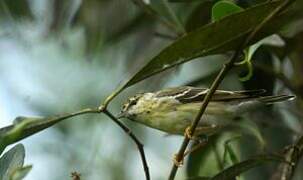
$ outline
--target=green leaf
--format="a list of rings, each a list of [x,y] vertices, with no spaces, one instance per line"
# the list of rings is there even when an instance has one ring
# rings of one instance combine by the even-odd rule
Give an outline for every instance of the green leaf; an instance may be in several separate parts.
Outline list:
[[[15,146],[3,155],[0,159],[0,179],[3,180],[9,180],[10,177],[15,170],[22,167],[24,162],[25,153],[24,146],[21,144],[19,144]]]
[[[164,49],[156,56],[152,59],[121,88],[122,89],[126,88],[153,75],[198,57],[222,53],[236,49],[246,36],[250,32],[267,16],[276,8],[281,4],[281,1],[274,1],[261,4],[243,11],[221,19],[189,33]],[[258,33],[250,44],[251,44],[279,30],[282,26],[287,24],[290,20],[288,16],[289,14],[284,13],[278,17],[268,22],[268,24]]]
[[[280,162],[285,162],[284,158],[280,156],[268,154],[269,155],[260,155],[250,159],[243,161],[232,166],[222,171],[213,177],[212,180],[227,180],[232,179],[247,171],[253,168],[264,164],[270,162],[275,162],[273,161]]]
[[[28,117],[18,117],[14,120],[14,124],[0,129],[0,153],[2,153],[6,146],[7,146],[23,139],[27,137],[43,130],[65,119],[82,114],[89,113],[98,113],[98,109],[85,109],[80,111],[72,113],[68,113],[60,115],[49,117],[44,118]]]
[[[206,1],[201,3],[190,13],[191,14],[187,17],[185,27],[187,32],[190,32],[199,28],[207,24],[211,21],[211,10],[214,3],[215,2],[210,1]]]
[[[212,11],[212,21],[216,21],[225,17],[229,15],[243,11],[244,9],[229,1],[219,1],[213,6]]]
[[[277,35],[274,34],[259,41],[253,45],[249,47],[244,51],[245,55],[245,59],[242,61],[235,64],[240,65],[246,64],[248,68],[248,72],[245,76],[240,78],[240,81],[245,82],[243,81],[248,81],[253,75],[253,73],[252,58],[254,54],[258,49],[259,47],[263,45],[267,45],[279,47],[283,47],[285,44],[283,40]]]
[[[250,80],[253,75],[253,68],[251,60],[251,57],[249,55],[251,51],[252,47],[254,47],[254,45],[250,46],[250,47],[245,49],[244,52],[245,57],[244,60],[238,63],[234,63],[240,65],[244,64],[247,65],[248,73],[244,76],[239,78],[240,81],[244,82]]]
[[[30,4],[28,1],[20,0],[13,0],[15,1],[7,0],[2,0],[0,3],[0,19],[6,20],[5,19],[5,18],[12,19],[8,16],[12,16],[14,19],[18,19],[33,18],[31,11]]]
[[[18,168],[14,171],[10,177],[10,180],[21,180],[25,178],[25,177],[29,172],[32,168],[32,165],[28,165],[23,167]]]
[[[262,134],[259,128],[255,122],[248,120],[244,119],[240,121],[234,126],[241,127],[239,128],[240,132],[241,132],[245,134],[252,135],[257,140],[259,144],[261,149],[264,149],[266,145],[266,142],[262,135]]]
[[[215,174],[220,171],[220,167],[219,162],[220,161],[217,156],[216,149],[217,148],[215,145],[219,140],[220,137],[222,137],[221,134],[219,134],[209,137],[208,144],[197,150],[190,153],[188,159],[186,167],[186,172],[188,177],[193,178],[198,176],[201,177],[201,176],[206,177],[211,177]],[[190,146],[193,147],[194,145]]]
[[[234,141],[239,140],[240,137],[241,139],[241,136],[235,136],[237,137],[232,137],[232,138],[225,141],[224,146],[223,160],[223,164],[225,165],[227,161],[227,156],[228,154],[233,164],[235,164],[239,162],[239,161],[236,154],[232,148],[230,144],[230,143]]]

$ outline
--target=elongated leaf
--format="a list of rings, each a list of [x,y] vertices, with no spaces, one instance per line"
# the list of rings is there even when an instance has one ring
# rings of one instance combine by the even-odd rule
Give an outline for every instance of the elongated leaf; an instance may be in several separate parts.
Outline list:
[[[261,149],[264,149],[266,145],[266,142],[262,135],[262,134],[259,128],[255,122],[248,120],[244,119],[240,121],[234,126],[239,127],[241,133],[242,132],[243,134],[252,135],[252,137],[256,138],[259,144]]]
[[[270,162],[285,162],[284,158],[280,156],[274,155],[269,155],[271,154],[267,155],[260,155],[250,159],[243,161],[232,166],[222,171],[213,177],[212,180],[227,180],[232,179],[241,174],[253,168],[264,164]]]
[[[210,1],[206,1],[201,3],[191,12],[186,21],[185,26],[187,32],[190,32],[199,28],[211,22],[211,10],[214,3],[215,2]]]
[[[128,87],[138,82],[155,74],[183,63],[195,58],[208,55],[217,54],[236,49],[250,31],[255,27],[271,12],[280,5],[281,1],[275,1],[266,3],[250,8],[245,11],[233,14],[196,30],[179,39],[162,51],[156,56],[126,83],[122,88]],[[287,13],[285,13],[270,21],[255,37],[251,44],[279,30],[284,25],[290,21]]]
[[[10,177],[15,170],[22,167],[24,162],[25,153],[24,146],[21,144],[19,144],[15,146],[3,155],[0,159],[0,179],[3,180],[9,180],[10,178]]]
[[[32,168],[32,165],[28,165],[23,167],[18,168],[14,171],[10,177],[10,180],[22,180],[29,172]]]
[[[91,109],[85,109],[74,113],[70,113],[56,116],[44,118],[26,117],[17,117],[14,122],[14,124],[0,129],[0,154],[2,153],[6,146],[7,146],[14,143],[27,137],[43,130],[65,119],[78,115],[88,113],[97,113],[98,111],[99,110]]]
[[[241,139],[241,136],[238,136],[234,137],[225,141],[224,146],[223,160],[223,164],[226,165],[227,161],[227,156],[228,154],[233,164],[235,164],[239,162],[239,161],[236,154],[232,148],[232,145],[231,147],[230,143],[239,139],[240,137]]]
[[[216,153],[217,150],[215,144],[219,141],[222,136],[222,134],[217,134],[209,137],[208,144],[197,150],[190,153],[188,159],[186,167],[186,172],[188,177],[192,178],[196,178],[198,175],[200,178],[201,174],[203,176],[211,177],[215,174],[220,171],[221,165],[221,158],[220,160],[218,156],[217,158],[217,154],[220,154],[220,152]]]

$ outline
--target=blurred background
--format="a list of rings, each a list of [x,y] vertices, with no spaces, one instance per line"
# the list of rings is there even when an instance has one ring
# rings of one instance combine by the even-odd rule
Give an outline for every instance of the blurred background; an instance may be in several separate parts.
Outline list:
[[[84,108],[97,106],[117,87],[127,80],[163,48],[174,41],[184,29],[189,32],[210,22],[210,13],[213,1],[194,1],[190,3],[170,3],[160,0],[132,1],[141,3],[134,4],[129,0],[0,0],[0,127],[11,124],[15,116],[48,116],[68,112],[73,112]],[[240,136],[241,138],[230,143],[239,161],[257,153],[279,151],[302,135],[303,59],[303,19],[299,17],[278,35],[272,38],[272,44],[261,46],[253,57],[254,72],[251,78],[244,82],[238,79],[248,73],[245,66],[237,68],[227,76],[220,88],[230,90],[253,89],[266,89],[268,94],[286,93],[297,95],[297,100],[276,105],[247,116],[238,125],[248,133],[235,129],[210,138],[210,144],[202,151],[191,154],[187,163],[179,170],[177,179],[183,179],[188,176],[212,175],[221,170],[224,146],[227,140]],[[33,164],[33,168],[25,180],[40,179],[50,180],[71,179],[70,174],[75,171],[80,173],[82,178],[87,180],[108,179],[144,179],[144,173],[139,154],[135,145],[123,132],[120,128],[104,115],[83,115],[67,120],[22,141],[26,150],[26,164]],[[116,98],[109,108],[115,114],[119,113],[121,105],[128,97],[138,92],[151,91],[167,87],[186,85],[208,87],[222,65],[228,59],[228,54],[200,58],[146,80],[128,89]],[[144,143],[152,179],[166,179],[172,165],[172,158],[183,140],[182,136],[168,136],[164,133],[123,120]],[[240,179],[269,179],[273,177],[277,163],[250,171]],[[243,9],[263,0],[242,0],[237,2]],[[146,9],[142,9],[142,3],[153,9],[153,13],[146,13]],[[303,179],[303,172],[296,172],[295,179]],[[172,29],[167,23],[181,21]],[[226,165],[232,164],[233,160],[229,158]],[[171,16],[171,11],[176,12],[176,17]]]

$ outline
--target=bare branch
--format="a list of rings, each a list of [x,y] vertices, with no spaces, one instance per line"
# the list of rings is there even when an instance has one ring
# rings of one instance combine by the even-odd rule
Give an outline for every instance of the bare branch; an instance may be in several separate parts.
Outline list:
[[[288,163],[286,164],[284,163],[279,166],[277,171],[276,172],[271,178],[271,180],[291,180],[293,177],[296,169],[299,163],[299,160],[302,158],[303,154],[303,136],[301,136],[296,143],[287,148],[284,154],[285,158],[285,160],[290,162],[290,164]]]
[[[150,180],[149,168],[147,162],[145,155],[145,154],[144,150],[143,145],[139,140],[132,132],[129,128],[122,123],[112,114],[107,110],[105,108],[103,111],[104,115],[105,114],[111,119],[120,127],[122,128],[125,133],[129,135],[131,139],[135,142],[138,148],[141,158],[145,174],[146,178],[146,180]]]

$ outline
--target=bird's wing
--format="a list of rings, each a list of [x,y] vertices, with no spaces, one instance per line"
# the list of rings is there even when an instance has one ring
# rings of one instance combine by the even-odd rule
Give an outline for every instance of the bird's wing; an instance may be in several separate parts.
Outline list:
[[[208,91],[208,89],[204,88],[199,88],[193,87],[186,86],[182,87],[170,88],[156,92],[156,96],[159,97],[166,97],[170,96],[173,97],[182,103],[202,102],[204,98]],[[259,90],[254,90],[234,91],[230,91],[216,90],[216,91],[212,97],[211,101],[228,101],[245,99],[258,97],[266,91],[262,89]]]

